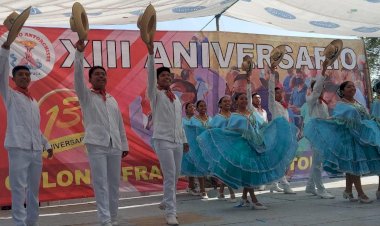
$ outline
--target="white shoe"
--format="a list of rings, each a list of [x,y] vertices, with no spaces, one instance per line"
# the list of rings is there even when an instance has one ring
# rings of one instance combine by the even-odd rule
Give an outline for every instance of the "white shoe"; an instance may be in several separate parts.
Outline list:
[[[251,209],[258,210],[267,210],[268,208],[260,203],[258,202],[256,203],[251,203]]]
[[[280,192],[284,192],[284,190],[279,187],[278,184],[279,183],[273,183],[270,188],[270,193],[273,193],[273,191]]]
[[[284,190],[283,188],[284,194],[296,194],[296,192],[292,190],[292,188],[288,185],[284,185]]]
[[[313,187],[306,186],[305,193],[311,194],[314,195],[318,195],[316,189]]]
[[[165,217],[166,219],[167,224],[170,225],[179,225],[179,223],[176,217],[177,216],[171,215]]]
[[[201,198],[204,199],[208,199],[209,198],[206,192],[204,192],[200,194]]]
[[[358,199],[359,203],[368,204],[373,202],[374,201],[370,199],[364,195],[365,196],[358,196]]]
[[[323,192],[319,192],[318,190],[317,194],[320,198],[325,199],[334,199],[335,197],[335,196],[325,190],[321,191]]]

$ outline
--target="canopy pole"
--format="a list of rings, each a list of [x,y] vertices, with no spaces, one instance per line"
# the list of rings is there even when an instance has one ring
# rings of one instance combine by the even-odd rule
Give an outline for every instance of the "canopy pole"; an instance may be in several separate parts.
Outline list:
[[[215,19],[216,23],[216,31],[217,31],[221,30],[219,28],[219,23],[221,15],[222,14],[217,14],[215,17],[216,21]]]
[[[213,19],[209,21],[201,30],[201,32],[215,17],[216,21],[216,29],[217,31],[221,30],[218,28],[220,28],[219,24],[220,18],[224,12],[230,8],[240,0],[235,0],[232,4],[227,7],[221,12],[218,14],[214,16],[214,18],[211,18]]]

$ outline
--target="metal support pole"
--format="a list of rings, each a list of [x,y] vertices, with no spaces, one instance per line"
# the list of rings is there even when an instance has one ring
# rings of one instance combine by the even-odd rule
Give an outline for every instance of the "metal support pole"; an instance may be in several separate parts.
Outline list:
[[[220,31],[219,27],[219,23],[221,15],[222,14],[218,14],[215,16],[216,22],[216,31]]]

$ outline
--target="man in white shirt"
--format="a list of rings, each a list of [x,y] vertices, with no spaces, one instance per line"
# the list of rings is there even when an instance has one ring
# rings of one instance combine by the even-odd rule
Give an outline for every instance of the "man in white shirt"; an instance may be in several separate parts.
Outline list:
[[[287,106],[283,99],[283,91],[280,87],[275,87],[275,83],[274,68],[271,68],[272,73],[271,73],[268,86],[269,96],[269,111],[271,112],[272,116],[272,120],[277,117],[283,117],[289,121],[289,115],[288,111]],[[270,192],[276,191],[278,192],[282,192],[282,191],[286,194],[295,194],[295,193],[291,188],[289,183],[286,178],[286,176],[285,176],[280,179],[279,183],[283,186],[284,190],[280,189],[277,182],[272,183],[272,184],[270,188]]]
[[[79,40],[76,44],[77,51],[76,51],[74,67],[75,85],[75,89],[78,96],[81,107],[83,117],[85,132],[84,142],[88,151],[89,160],[99,219],[104,226],[118,225],[117,219],[118,209],[119,189],[121,165],[121,158],[127,156],[129,149],[123,119],[118,105],[115,99],[110,94],[106,92],[107,76],[105,69],[99,66],[92,67],[89,71],[89,82],[93,85],[91,89],[87,88],[84,78],[84,68],[83,63],[85,46],[83,41]]]
[[[43,150],[48,150],[48,158],[52,157],[53,151],[49,143],[40,130],[40,113],[38,103],[31,95],[28,89],[31,80],[29,68],[25,66],[17,66],[12,70],[13,80],[17,86],[13,89],[9,87],[9,59],[10,45],[4,43],[0,51],[0,93],[7,111],[7,126],[4,145],[8,152],[9,166],[9,175],[12,198],[12,218],[17,226],[33,226],[38,225],[39,207],[39,199],[38,199],[40,180],[42,169],[42,154]],[[26,200],[26,211],[23,205]]]
[[[325,63],[323,65],[322,76],[318,76],[316,80],[311,82],[311,90],[312,90],[310,95],[306,97],[306,102],[308,106],[309,114],[310,118],[318,118],[327,119],[329,116],[328,107],[323,98],[324,81],[327,79],[325,74],[327,67]],[[322,162],[320,154],[312,148],[313,152],[313,159],[310,173],[308,182],[306,188],[305,192],[311,194],[316,195],[322,198],[331,199],[335,198],[333,195],[326,191],[322,181]]]
[[[182,108],[180,100],[170,89],[170,86],[172,82],[172,76],[169,68],[163,67],[158,68],[156,72],[154,69],[154,54],[153,37],[147,45],[149,54],[148,61],[148,98],[149,96],[153,117],[153,145],[159,159],[164,178],[164,195],[163,200],[160,205],[160,209],[165,209],[165,216],[166,220],[169,225],[178,225],[178,222],[176,218],[176,186],[180,173],[183,151],[187,152],[189,149],[182,125]]]

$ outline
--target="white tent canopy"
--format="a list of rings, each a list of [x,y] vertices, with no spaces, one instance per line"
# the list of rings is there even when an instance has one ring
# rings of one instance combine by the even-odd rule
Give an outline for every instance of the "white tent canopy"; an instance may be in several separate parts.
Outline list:
[[[137,1],[117,0],[84,0],[79,2],[85,7],[91,25],[122,25],[136,23],[138,16],[150,2],[156,7],[158,21],[164,21],[215,15],[219,14],[255,23],[268,25],[293,31],[310,32],[337,35],[375,37],[380,37],[380,0],[320,0],[316,1],[306,0],[225,0],[221,1],[211,0],[159,0],[151,1],[141,0]],[[20,12],[32,4],[32,13],[26,24],[28,26],[44,26],[55,27],[68,26],[71,13],[71,8],[74,1],[64,0],[55,0],[11,1],[1,1],[2,5],[0,9],[0,19],[4,20],[12,10]]]

